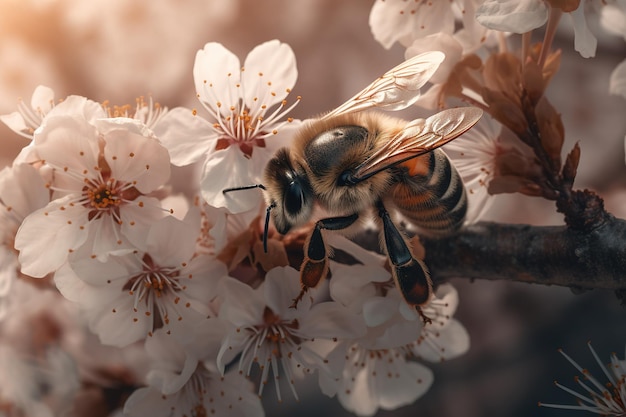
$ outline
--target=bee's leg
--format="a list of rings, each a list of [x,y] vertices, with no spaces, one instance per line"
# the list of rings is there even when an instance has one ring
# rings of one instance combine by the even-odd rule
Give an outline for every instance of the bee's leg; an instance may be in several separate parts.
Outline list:
[[[325,278],[328,272],[328,259],[326,247],[321,232],[322,229],[333,230],[339,230],[347,228],[355,222],[358,218],[358,212],[348,216],[328,218],[317,221],[313,230],[307,242],[305,242],[304,248],[305,256],[300,271],[302,289],[300,293],[293,301],[292,308],[296,308],[298,303],[303,297],[307,290],[317,286],[321,280]]]
[[[385,245],[388,256],[391,263],[392,273],[397,286],[406,302],[411,306],[414,306],[420,315],[424,323],[430,323],[433,321],[422,312],[421,307],[428,302],[432,293],[432,284],[427,267],[423,262],[414,258],[411,251],[403,237],[396,227],[393,223],[387,211],[380,201],[377,203],[378,213],[382,220]]]

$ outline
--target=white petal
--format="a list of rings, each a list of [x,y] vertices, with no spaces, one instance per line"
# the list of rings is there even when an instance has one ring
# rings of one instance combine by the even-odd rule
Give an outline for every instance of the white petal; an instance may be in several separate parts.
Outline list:
[[[386,370],[384,366],[376,367],[382,377],[376,379],[376,386],[381,408],[388,410],[392,410],[405,405],[411,404],[428,391],[434,379],[432,371],[424,366],[414,362],[401,363],[400,361],[396,361],[396,366],[392,368],[396,371],[391,378],[383,377],[388,373],[382,373]]]
[[[66,205],[73,197],[69,196],[52,202],[45,207],[36,211],[27,217],[18,230],[15,240],[15,248],[20,251],[19,258],[23,273],[35,277],[42,277],[60,267],[66,260],[70,252],[78,249],[86,241],[88,229],[88,210],[79,205]]]
[[[626,60],[620,63],[612,72],[610,78],[609,86],[609,90],[611,94],[620,95],[626,98]]]
[[[109,255],[120,255],[132,252],[135,248],[133,244],[126,239],[122,239],[120,235],[120,224],[111,216],[107,214],[95,219],[89,222],[89,233],[80,252],[84,256],[94,256],[100,261],[106,261]]]
[[[397,299],[392,299],[385,297],[372,297],[363,303],[363,316],[368,327],[376,327],[386,322],[397,313],[398,303]]]
[[[575,50],[579,52],[582,57],[587,58],[594,57],[595,55],[597,44],[597,40],[587,26],[587,24],[584,12],[584,5],[581,4],[578,8],[569,14],[570,15],[574,26],[575,38]]]
[[[169,151],[172,164],[179,166],[185,166],[203,159],[209,151],[214,147],[217,136],[214,132],[210,123],[204,119],[193,114],[191,110],[181,107],[177,107],[168,112],[153,129],[154,133]]]
[[[110,295],[106,298],[113,298],[105,302],[101,302],[100,308],[87,310],[90,321],[90,329],[99,336],[101,343],[108,345],[122,347],[127,346],[135,342],[145,339],[153,325],[153,317],[146,316],[142,310],[137,311],[133,311],[133,303],[134,297],[118,288],[116,293],[120,294],[114,297]],[[98,289],[99,294],[105,295],[104,290]],[[110,291],[115,291],[112,287]],[[92,297],[94,293],[92,289]]]
[[[54,102],[54,91],[49,87],[42,85],[38,85],[35,89],[31,98],[31,107],[34,109],[41,110],[41,112],[45,114],[49,112],[53,108]]]
[[[445,328],[429,334],[425,337],[429,338],[429,341],[425,341],[419,344],[415,344],[413,350],[417,356],[421,359],[433,362],[439,362],[443,360],[455,358],[465,353],[469,350],[470,342],[469,334],[463,325],[455,319],[451,319]]]
[[[16,133],[21,134],[29,130],[29,126],[26,124],[22,114],[16,111],[8,114],[0,115],[0,120],[12,130]]]
[[[323,302],[313,306],[309,312],[301,319],[302,325],[301,331],[308,336],[331,339],[336,338],[340,340],[353,339],[365,335],[366,331],[365,324],[361,316],[350,312],[347,308],[336,302]]]
[[[67,168],[73,172],[80,174],[84,177],[96,178],[100,175],[96,168],[98,164],[97,158],[99,153],[98,144],[98,134],[94,126],[88,123],[82,118],[75,116],[59,116],[55,117],[48,117],[42,126],[35,132],[34,140],[39,156],[49,164],[57,168]],[[80,191],[84,185],[82,179],[72,177],[76,184],[76,190]],[[63,175],[63,171],[59,171],[58,175]]]
[[[396,41],[407,47],[414,40],[437,32],[452,33],[454,29],[454,17],[449,2],[443,1],[421,2],[409,2],[401,0],[377,0],[372,8],[369,18],[369,23],[373,37],[388,50]]]
[[[263,291],[267,305],[272,311],[283,319],[290,319],[293,314],[301,315],[303,311],[308,311],[310,308],[310,297],[304,297],[298,305],[297,309],[290,308],[294,299],[299,295],[301,287],[299,273],[294,268],[288,267],[276,267],[269,271],[266,276],[263,286]]]
[[[47,119],[51,117],[62,116],[75,116],[84,120],[92,124],[99,118],[103,118],[107,116],[104,110],[100,104],[94,101],[81,96],[72,95],[67,97],[60,103],[50,110],[45,119],[44,124]]]
[[[165,370],[157,369],[151,371],[146,378],[149,385],[158,389],[162,394],[167,395],[173,394],[179,391],[187,382],[198,366],[198,360],[195,358],[188,355],[185,360],[183,368],[179,370],[177,368],[174,372],[170,369]],[[159,333],[156,333],[154,337]],[[165,337],[170,337],[166,335]]]
[[[132,201],[122,205],[120,209],[121,226],[120,231],[127,241],[140,248],[144,248],[146,244],[146,238],[153,223],[167,215],[165,211],[161,208],[160,202],[156,198],[141,196]]]
[[[145,251],[149,253],[157,265],[166,266],[179,267],[184,263],[188,262],[192,257],[195,251],[196,236],[199,225],[193,225],[177,219],[172,216],[168,216],[153,223],[147,236],[146,240]]]
[[[241,68],[239,59],[231,52],[219,43],[212,42],[206,44],[203,49],[197,52],[193,69],[193,73],[194,81],[199,100],[207,105],[215,111],[218,111],[225,115],[230,113],[229,107],[233,106],[237,107],[238,96],[236,85],[240,83]]]
[[[220,311],[219,317],[230,322],[236,327],[244,327],[248,325],[255,325],[261,320],[265,303],[260,294],[249,286],[233,278],[226,278],[220,283],[219,292],[223,297],[223,302]]]
[[[0,173],[0,204],[9,207],[14,215],[22,219],[34,211],[43,207],[49,202],[49,190],[45,187],[45,183],[38,170],[28,164],[18,164],[11,167],[5,167]]]
[[[488,0],[479,6],[476,12],[476,19],[479,23],[488,28],[504,32],[511,32],[520,34],[525,33],[542,26],[547,22],[548,16],[548,8],[543,0]]]
[[[160,417],[172,417],[172,409],[176,404],[177,397],[173,396],[168,396],[164,397],[162,393],[155,389],[150,387],[144,387],[134,391],[126,401],[124,405],[124,415],[131,417],[143,417],[147,416]]]
[[[296,83],[297,75],[296,58],[290,46],[277,40],[273,40],[257,46],[249,53],[245,61],[242,76],[242,83],[245,88],[243,96],[245,104],[252,109],[265,105],[269,108],[283,100]]]
[[[223,190],[230,188],[257,184],[259,181],[252,164],[237,147],[231,146],[226,149],[214,152],[209,156],[203,168],[201,183],[201,193],[204,200],[210,205],[217,208],[224,207],[235,214],[258,208],[262,205],[263,197],[261,190],[246,190],[230,192],[224,195]]]
[[[135,182],[135,186],[141,193],[149,193],[165,183],[170,174],[170,168],[169,153],[156,139],[144,137],[124,129],[116,129],[105,134],[104,156],[111,169],[111,176],[119,181]]]

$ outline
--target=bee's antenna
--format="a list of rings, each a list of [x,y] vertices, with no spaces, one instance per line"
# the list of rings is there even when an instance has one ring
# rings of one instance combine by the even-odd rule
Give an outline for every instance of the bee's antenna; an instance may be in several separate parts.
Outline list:
[[[246,190],[250,189],[259,188],[266,191],[266,187],[262,184],[255,184],[253,185],[244,186],[229,188],[225,189],[222,191],[224,195],[225,194],[229,192],[242,190]]]
[[[267,207],[266,211],[266,215],[264,228],[263,239],[263,243],[264,253],[267,253],[267,246],[268,230],[269,226],[270,214],[271,210],[276,207],[276,203],[272,203],[271,205]]]
[[[267,242],[269,225],[270,215],[271,209],[275,208],[276,204],[274,203],[267,207],[266,211],[266,215],[264,228],[263,239],[263,244],[264,252],[267,253]],[[250,189],[259,188],[266,191],[266,187],[262,184],[252,184],[254,185],[243,186],[224,189],[222,192],[224,194],[234,191],[246,190]]]

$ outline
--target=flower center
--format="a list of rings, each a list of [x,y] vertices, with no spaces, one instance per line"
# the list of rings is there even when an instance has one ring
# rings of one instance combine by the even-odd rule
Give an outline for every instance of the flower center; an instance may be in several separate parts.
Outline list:
[[[264,325],[257,327],[262,332],[266,341],[278,345],[288,339],[297,344],[301,343],[300,339],[291,333],[299,328],[299,322],[295,319],[290,322],[285,322],[268,307],[265,307],[263,314]],[[277,357],[281,357],[279,346],[271,352]]]
[[[94,188],[85,190],[85,194],[89,200],[88,204],[95,209],[108,209],[119,206],[121,202],[118,195],[118,190],[111,184],[108,183],[102,184]]]

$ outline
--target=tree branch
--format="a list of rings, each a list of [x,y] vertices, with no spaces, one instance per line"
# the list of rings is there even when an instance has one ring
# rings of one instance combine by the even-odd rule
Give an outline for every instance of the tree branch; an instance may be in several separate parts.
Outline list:
[[[562,226],[539,226],[502,224],[483,222],[464,228],[456,234],[439,239],[421,238],[426,251],[425,261],[435,282],[454,277],[463,277],[475,279],[508,280],[570,287],[576,289],[602,288],[622,291],[626,290],[626,221],[609,215],[603,221],[591,230],[584,231]]]

